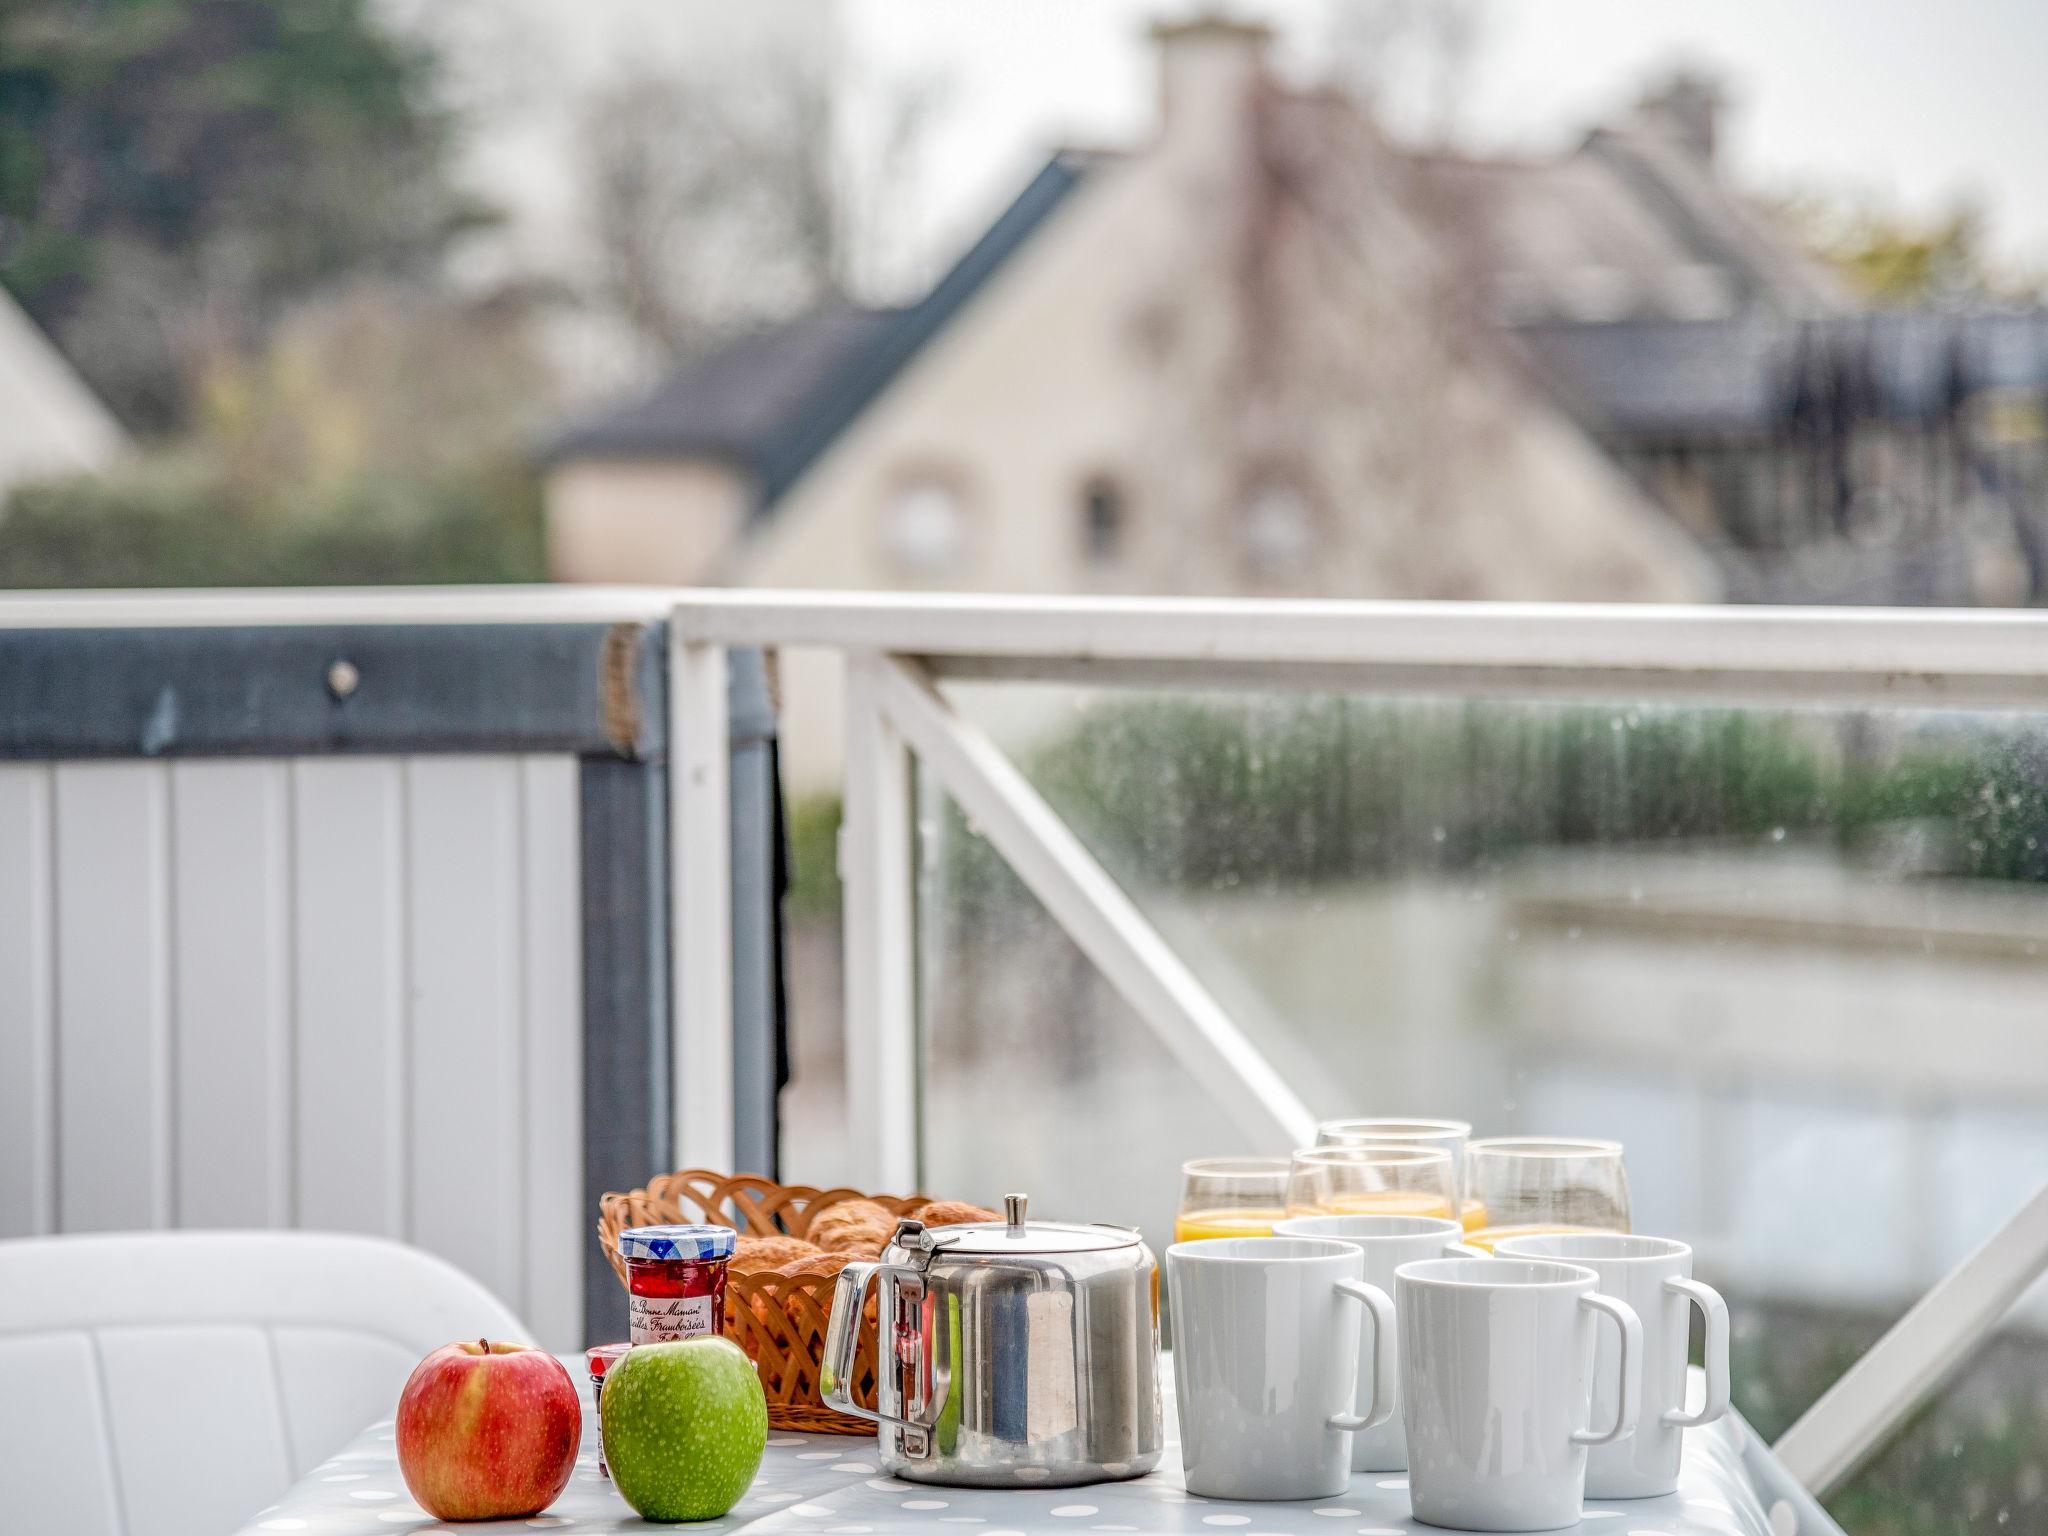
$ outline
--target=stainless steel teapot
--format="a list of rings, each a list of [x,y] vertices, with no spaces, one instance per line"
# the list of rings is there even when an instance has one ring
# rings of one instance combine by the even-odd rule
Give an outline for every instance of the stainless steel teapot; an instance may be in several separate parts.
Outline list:
[[[1006,1221],[931,1228],[903,1219],[878,1263],[848,1263],[837,1279],[821,1376],[824,1401],[837,1410],[877,1421],[883,1469],[906,1480],[962,1486],[1003,1487],[1059,1486],[1141,1476],[1158,1462],[1163,1444],[1159,1390],[1156,1261],[1135,1229],[1028,1221],[1022,1194],[1005,1197]],[[856,1405],[851,1390],[861,1318],[870,1281],[876,1284],[879,1325],[877,1412]]]

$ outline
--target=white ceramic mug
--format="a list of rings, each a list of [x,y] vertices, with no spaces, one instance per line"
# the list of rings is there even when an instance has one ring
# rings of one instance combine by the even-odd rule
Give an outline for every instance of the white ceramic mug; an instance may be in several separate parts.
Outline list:
[[[1384,1292],[1362,1282],[1362,1253],[1348,1242],[1277,1237],[1190,1241],[1169,1246],[1166,1263],[1175,1344],[1174,1375],[1186,1485],[1190,1493],[1213,1498],[1275,1500],[1330,1497],[1347,1489],[1350,1467],[1350,1432],[1375,1426],[1391,1414],[1395,1394],[1388,1350],[1372,1349],[1370,1408],[1364,1413],[1351,1412],[1361,1358],[1358,1303],[1371,1315],[1374,1340],[1390,1340],[1394,1325],[1393,1304]]]
[[[1409,1456],[1409,1487],[1414,1516],[1428,1524],[1483,1531],[1537,1531],[1574,1525],[1582,1516],[1587,1448],[1621,1440],[1636,1427],[1641,1323],[1627,1303],[1598,1292],[1594,1270],[1528,1258],[1438,1259],[1404,1265],[1397,1272],[1402,1398]],[[1604,1314],[1619,1332],[1614,1421],[1597,1425],[1591,1418],[1597,1320]]]
[[[1603,1233],[1530,1235],[1501,1241],[1497,1254],[1578,1264],[1596,1271],[1600,1291],[1619,1297],[1637,1311],[1643,1327],[1641,1414],[1637,1429],[1629,1439],[1595,1449],[1589,1454],[1586,1487],[1589,1497],[1624,1499],[1669,1494],[1679,1481],[1683,1429],[1709,1423],[1725,1414],[1729,1404],[1729,1323],[1725,1302],[1715,1290],[1691,1278],[1693,1250],[1686,1244],[1669,1238]],[[1690,1309],[1697,1306],[1704,1320],[1705,1401],[1697,1413],[1685,1409]],[[1612,1343],[1601,1338],[1595,1372],[1595,1419],[1611,1412]]]
[[[1447,1219],[1379,1214],[1296,1216],[1275,1224],[1274,1235],[1336,1239],[1360,1248],[1365,1282],[1389,1293],[1395,1288],[1395,1273],[1402,1264],[1446,1256],[1486,1257],[1483,1251],[1462,1243],[1462,1224]],[[1406,1429],[1396,1401],[1394,1414],[1376,1428],[1359,1430],[1353,1437],[1351,1470],[1383,1472],[1407,1469]],[[1389,1357],[1388,1376],[1398,1382],[1398,1325],[1378,1347]],[[1367,1364],[1360,1374],[1356,1412],[1362,1416],[1367,1412],[1372,1370]]]

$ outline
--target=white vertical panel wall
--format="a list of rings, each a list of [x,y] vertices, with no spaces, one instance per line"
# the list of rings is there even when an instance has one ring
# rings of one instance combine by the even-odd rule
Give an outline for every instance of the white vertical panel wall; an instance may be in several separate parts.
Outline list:
[[[298,1222],[306,1227],[385,1234],[409,1232],[406,1116],[407,935],[408,929],[403,765],[392,758],[305,759],[292,764],[294,1014],[295,1178]]]
[[[525,1117],[523,983],[519,926],[521,881],[517,765],[511,759],[419,759],[407,764],[406,783],[411,942],[408,947],[411,1068],[409,1086],[410,1197],[415,1229],[435,1231],[439,1251],[523,1310],[524,1298],[494,1278],[517,1273],[523,1242],[523,1202],[494,1199],[495,1191],[518,1186]]]
[[[131,1227],[303,1226],[379,1233],[407,1239],[453,1260],[499,1294],[553,1348],[581,1343],[581,1254],[592,1220],[581,1207],[581,974],[577,767],[571,757],[430,757],[0,765],[0,1236]]]
[[[54,956],[50,930],[53,913],[51,770],[43,765],[0,765],[0,1237],[47,1231],[55,1226]]]
[[[173,1168],[174,1224],[185,1228],[286,1226],[292,1221],[289,912],[288,766],[279,762],[176,763],[169,768],[171,838],[170,932],[172,1017],[176,1020],[172,1108],[176,1148]]]
[[[582,1098],[582,963],[580,945],[532,942],[534,935],[580,932],[581,868],[578,765],[571,758],[529,757],[520,760],[523,873],[523,995],[526,1053],[524,1126],[581,1126]],[[521,1267],[527,1286],[521,1314],[537,1321],[561,1319],[560,1338],[579,1344],[583,1325],[582,1271],[575,1265],[594,1238],[595,1210],[586,1209],[579,1137],[565,1146],[558,1137],[525,1135],[520,1146],[526,1246]]]
[[[163,764],[85,763],[57,766],[52,801],[55,890],[56,1110],[57,1221],[65,1231],[167,1226],[173,1222],[172,1033],[169,772]]]

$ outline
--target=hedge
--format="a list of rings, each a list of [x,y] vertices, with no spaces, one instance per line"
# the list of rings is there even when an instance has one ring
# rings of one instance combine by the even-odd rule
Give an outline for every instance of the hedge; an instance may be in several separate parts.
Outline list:
[[[19,488],[0,515],[0,588],[283,586],[537,582],[546,576],[539,494],[532,477],[514,468],[433,480],[365,479],[327,493],[316,503],[286,507],[250,506],[203,473],[178,473],[157,464],[145,472],[104,480],[81,479]]]

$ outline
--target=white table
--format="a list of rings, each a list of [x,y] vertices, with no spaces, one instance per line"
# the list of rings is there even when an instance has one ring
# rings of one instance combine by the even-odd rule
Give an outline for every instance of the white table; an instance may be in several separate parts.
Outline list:
[[[666,1528],[641,1523],[597,1469],[596,1422],[588,1404],[577,1468],[560,1500],[544,1515],[524,1522],[440,1524],[413,1505],[398,1471],[391,1421],[375,1424],[245,1526],[245,1536],[295,1532],[310,1536],[408,1536],[415,1532],[476,1533],[560,1529],[591,1535],[659,1529],[820,1536],[1078,1536],[1084,1532],[1182,1532],[1205,1536],[1405,1536],[1437,1530],[1411,1519],[1404,1477],[1358,1473],[1340,1498],[1284,1504],[1211,1501],[1186,1494],[1174,1444],[1170,1391],[1167,1398],[1169,1449],[1159,1468],[1143,1479],[1071,1489],[999,1492],[927,1487],[880,1476],[873,1438],[772,1433],[759,1476],[736,1508],[720,1520]],[[1579,1531],[1604,1536],[1841,1536],[1840,1529],[1797,1487],[1746,1425],[1732,1415],[1706,1430],[1689,1432],[1680,1492],[1660,1499],[1590,1503]],[[564,1358],[579,1382],[588,1380],[580,1358]]]

